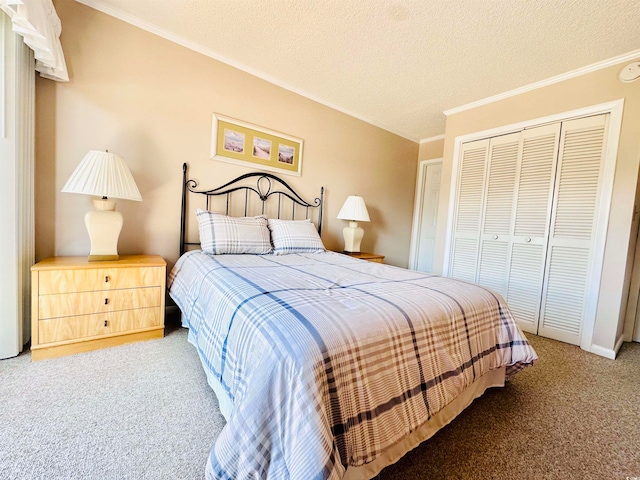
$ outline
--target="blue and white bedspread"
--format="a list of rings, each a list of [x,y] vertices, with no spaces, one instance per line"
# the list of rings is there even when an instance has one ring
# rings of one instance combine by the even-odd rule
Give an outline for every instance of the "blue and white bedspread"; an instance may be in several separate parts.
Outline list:
[[[227,422],[211,451],[206,470],[208,479],[340,479],[348,466],[359,466],[373,461],[391,446],[420,426],[485,373],[505,366],[508,377],[538,358],[512,318],[502,298],[488,289],[460,281],[359,260],[337,253],[284,255],[209,255],[195,250],[180,257],[170,276],[170,294],[182,311],[184,323],[210,377],[217,379],[232,405]]]

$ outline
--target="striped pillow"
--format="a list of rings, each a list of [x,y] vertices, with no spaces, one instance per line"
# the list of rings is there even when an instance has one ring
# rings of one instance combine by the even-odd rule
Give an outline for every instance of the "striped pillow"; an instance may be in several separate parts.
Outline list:
[[[268,219],[268,227],[271,232],[271,237],[274,249],[274,253],[278,255],[296,253],[320,253],[326,250],[322,242],[314,224],[309,220],[284,220]]]
[[[231,217],[221,214],[200,209],[196,209],[200,238],[201,247],[204,252],[215,254],[267,254],[272,252],[269,230],[267,226],[267,219],[264,215],[253,217]]]

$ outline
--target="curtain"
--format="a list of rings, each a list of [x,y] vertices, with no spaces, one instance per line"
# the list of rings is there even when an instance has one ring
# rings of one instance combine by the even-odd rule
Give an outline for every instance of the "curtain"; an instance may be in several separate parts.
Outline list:
[[[23,37],[25,44],[33,50],[36,61],[36,70],[43,77],[59,81],[69,81],[66,65],[59,37],[61,33],[61,23],[51,0],[0,0],[0,8],[10,17],[13,31]]]
[[[0,0],[0,97],[0,219],[4,228],[0,233],[0,346],[0,359],[17,355],[30,337],[30,267],[34,261],[34,212],[35,82],[34,67],[43,77],[58,81],[69,81],[68,74],[60,42],[61,24],[51,0]]]
[[[0,231],[0,325],[0,359],[17,355],[30,337],[30,268],[34,261],[34,191],[35,95],[34,52],[23,42],[23,38],[14,32],[9,17],[0,10],[0,99],[0,219],[4,228]]]

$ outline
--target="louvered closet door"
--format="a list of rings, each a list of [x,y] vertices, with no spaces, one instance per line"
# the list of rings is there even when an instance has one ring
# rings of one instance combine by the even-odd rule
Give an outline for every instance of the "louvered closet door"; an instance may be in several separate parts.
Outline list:
[[[491,138],[489,147],[488,174],[486,185],[485,203],[481,234],[478,273],[476,283],[491,288],[502,295],[506,295],[507,281],[507,269],[510,246],[512,214],[517,165],[520,151],[520,132],[512,134]]]
[[[599,206],[604,158],[604,140],[607,134],[608,114],[563,122],[550,231],[547,252],[547,261],[543,291],[539,335],[579,345],[585,307],[587,288],[587,280],[590,272],[596,216]]]
[[[560,123],[524,130],[520,136],[521,153],[518,165],[513,218],[510,231],[511,249],[509,262],[508,285],[505,297],[515,319],[523,330],[534,334],[538,332],[538,325],[548,236],[554,187],[554,181],[560,132]]]
[[[450,274],[451,277],[474,282],[476,278],[478,254],[478,247],[482,214],[485,173],[489,144],[489,139],[471,142],[462,145],[458,195],[455,216],[453,246]]]

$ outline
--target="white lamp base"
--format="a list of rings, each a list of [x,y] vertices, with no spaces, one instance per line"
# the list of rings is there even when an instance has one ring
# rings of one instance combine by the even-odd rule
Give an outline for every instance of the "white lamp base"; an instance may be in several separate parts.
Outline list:
[[[363,239],[364,232],[362,228],[358,227],[358,223],[354,221],[350,221],[348,227],[343,228],[344,244],[345,244],[344,249],[345,252],[354,253],[359,253],[362,237]]]
[[[91,248],[88,260],[93,261],[117,260],[119,257],[117,250],[118,239],[123,225],[123,218],[120,212],[115,211],[116,202],[110,201],[106,199],[93,200],[95,210],[87,212],[85,216],[85,224],[88,231],[91,243]]]

